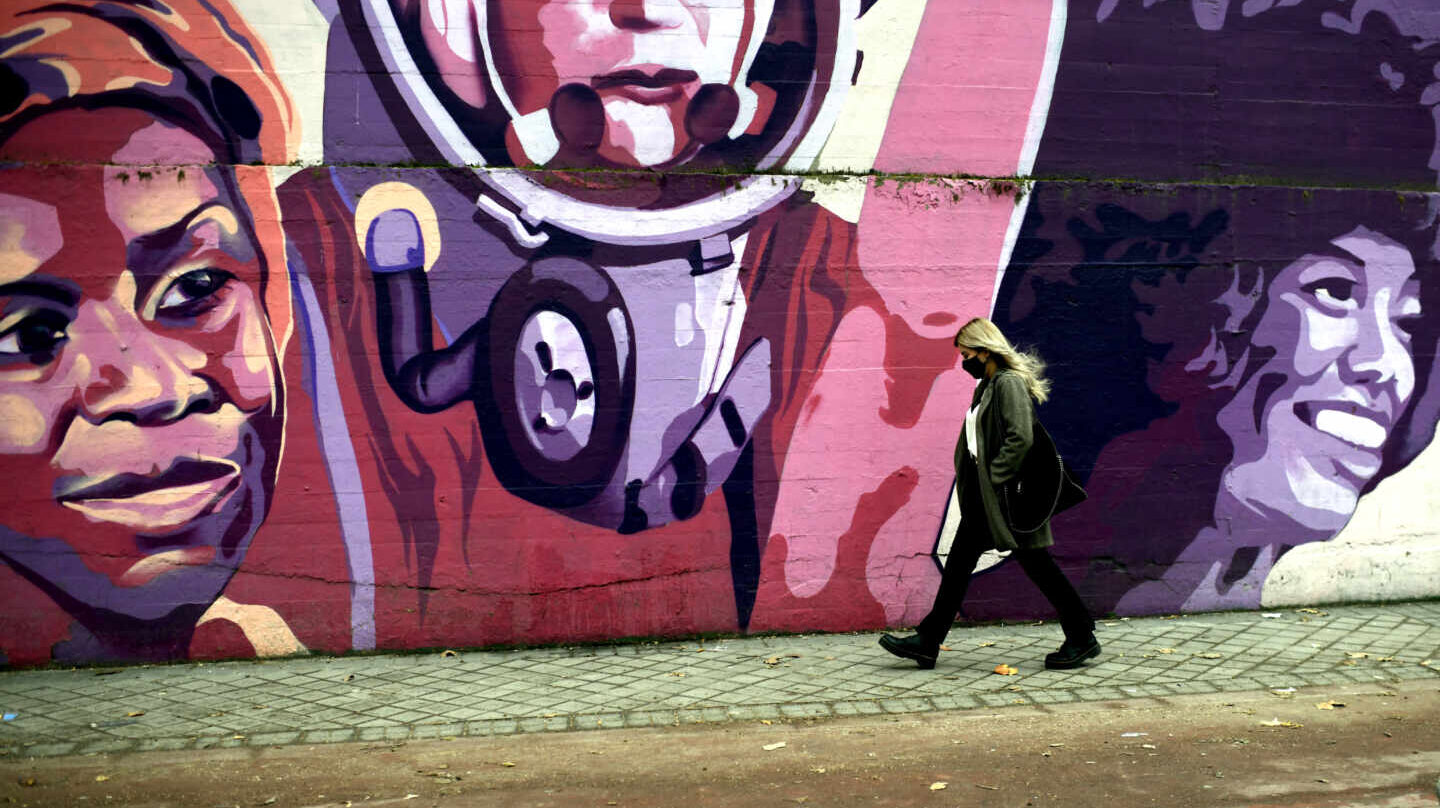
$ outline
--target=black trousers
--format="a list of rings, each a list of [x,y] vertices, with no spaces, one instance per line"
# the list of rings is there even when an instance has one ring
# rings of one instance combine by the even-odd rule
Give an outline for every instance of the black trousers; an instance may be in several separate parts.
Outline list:
[[[965,501],[961,503],[962,518],[952,545],[933,608],[917,627],[918,634],[926,640],[937,644],[943,641],[961,609],[972,575],[981,555],[992,546],[988,523],[976,484],[966,485]],[[1092,637],[1095,624],[1079,595],[1052,558],[1047,548],[1023,549],[1012,551],[1012,557],[1057,611],[1066,640],[1078,642]]]

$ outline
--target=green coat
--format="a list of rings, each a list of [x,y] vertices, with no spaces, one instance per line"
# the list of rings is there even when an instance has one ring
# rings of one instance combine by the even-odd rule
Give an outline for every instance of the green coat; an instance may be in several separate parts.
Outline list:
[[[964,503],[967,486],[977,484],[994,547],[1003,550],[1044,548],[1053,545],[1052,531],[1048,523],[1037,533],[1017,536],[1011,533],[1000,510],[997,486],[1012,479],[1017,473],[1033,441],[1033,404],[1022,376],[1003,368],[981,386],[976,421],[978,426],[977,449],[982,462],[975,464],[970,457],[963,426],[955,451],[955,461],[959,501]]]

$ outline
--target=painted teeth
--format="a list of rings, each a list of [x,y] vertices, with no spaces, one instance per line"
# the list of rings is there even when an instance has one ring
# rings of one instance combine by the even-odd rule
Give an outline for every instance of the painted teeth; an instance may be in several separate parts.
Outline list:
[[[1352,444],[1373,449],[1381,448],[1387,436],[1385,428],[1371,419],[1332,409],[1323,409],[1314,417],[1315,427],[1320,430]]]

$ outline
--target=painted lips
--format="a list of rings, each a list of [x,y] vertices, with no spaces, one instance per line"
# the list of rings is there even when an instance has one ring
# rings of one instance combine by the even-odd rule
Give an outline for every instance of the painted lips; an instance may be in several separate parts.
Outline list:
[[[596,92],[612,90],[622,96],[643,104],[663,104],[670,103],[683,97],[686,86],[699,80],[699,76],[695,71],[670,68],[664,68],[652,73],[637,69],[619,70],[592,78],[591,85]]]
[[[238,487],[242,469],[236,464],[227,460],[187,458],[175,461],[167,470],[155,475],[120,473],[97,478],[93,476],[63,478],[56,483],[54,494],[58,503],[81,513],[92,520],[123,525],[143,534],[163,534],[178,530],[212,511]]]
[[[1370,450],[1380,450],[1388,436],[1388,419],[1382,413],[1345,402],[1313,402],[1297,404],[1295,410],[1297,417],[1314,428],[1354,446]]]

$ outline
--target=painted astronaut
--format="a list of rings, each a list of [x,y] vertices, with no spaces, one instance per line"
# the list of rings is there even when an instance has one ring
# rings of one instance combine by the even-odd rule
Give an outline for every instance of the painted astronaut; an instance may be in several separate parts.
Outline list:
[[[739,555],[753,576],[773,496],[750,481],[776,478],[788,432],[844,304],[844,286],[830,274],[854,266],[854,227],[807,200],[796,179],[759,172],[809,168],[824,143],[857,64],[852,31],[862,0],[598,0],[582,3],[541,0],[340,0],[330,46],[325,115],[326,163],[340,167],[300,173],[282,193],[307,310],[340,332],[334,406],[368,417],[369,437],[357,445],[386,470],[379,476],[407,532],[440,520],[425,500],[448,486],[431,475],[436,455],[455,455],[459,485],[475,484],[463,438],[443,444],[422,428],[402,437],[392,426],[425,412],[458,424],[454,405],[473,401],[490,471],[509,493],[575,520],[626,534],[695,516],[709,494],[725,485],[731,530],[750,547]],[[363,165],[449,165],[439,169],[367,168]],[[410,415],[379,391],[386,383]]]

